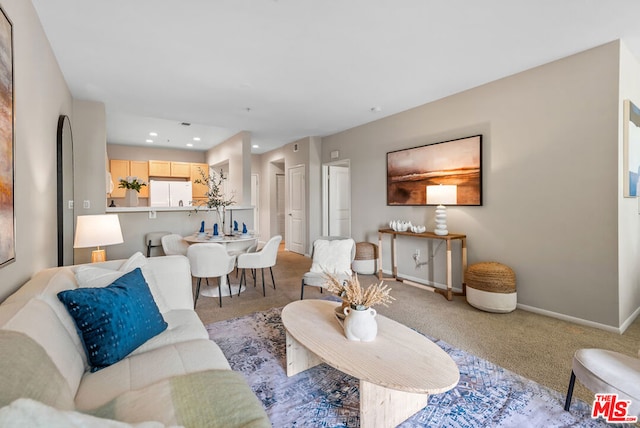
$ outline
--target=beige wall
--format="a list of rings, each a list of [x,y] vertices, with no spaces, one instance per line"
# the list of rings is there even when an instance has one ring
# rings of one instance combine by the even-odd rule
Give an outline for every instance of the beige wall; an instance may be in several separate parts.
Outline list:
[[[0,269],[0,302],[38,271],[57,264],[56,169],[56,134],[58,117],[62,114],[70,116],[73,128],[72,101],[70,93],[31,2],[22,0],[3,0],[2,6],[13,25],[15,115],[15,149],[14,153],[15,177],[14,199],[16,239],[16,260]]]
[[[377,241],[377,229],[392,219],[405,219],[417,224],[433,225],[434,207],[392,207],[386,205],[386,152],[476,134],[483,134],[483,207],[453,207],[448,210],[449,231],[468,234],[469,262],[500,261],[516,271],[519,303],[533,310],[587,321],[603,326],[619,327],[617,204],[621,198],[618,189],[618,42],[603,46],[362,126],[323,138],[322,160],[329,163],[331,150],[340,150],[341,159],[351,159],[352,235],[357,240]],[[408,239],[399,244],[400,272],[406,276],[426,278],[443,283],[444,248]],[[416,269],[411,260],[412,251],[420,245],[425,259],[431,254],[436,254],[431,265]],[[384,254],[389,255],[388,243],[384,242]],[[637,244],[637,232],[632,240]],[[387,259],[383,266],[390,267]]]
[[[233,192],[236,205],[246,206],[250,206],[250,193],[251,185],[250,181],[251,169],[251,140],[250,133],[242,131],[206,152],[206,161],[210,166],[214,166],[218,171],[221,166],[228,172],[228,179],[227,186],[228,192]]]
[[[72,123],[74,143],[74,185],[75,215],[86,215],[101,214],[105,212],[106,204],[106,178],[105,173],[106,155],[105,151],[106,131],[105,108],[103,103],[91,101],[73,100],[73,115],[74,119]],[[85,263],[90,261],[92,249],[83,248],[74,250],[74,263]],[[89,208],[83,208],[86,200],[89,204]],[[107,248],[107,256],[110,250]]]
[[[637,198],[630,198],[618,197],[618,226],[617,235],[619,242],[617,252],[619,263],[619,289],[618,299],[620,307],[618,322],[624,327],[628,326],[631,322],[640,312],[640,265],[637,260],[640,253],[640,244],[639,240],[640,234],[640,208]],[[636,106],[640,106],[640,64],[622,43],[620,61],[620,93],[618,106],[619,130],[623,130],[624,122],[622,100],[630,99]],[[624,171],[623,162],[623,133],[619,131],[618,140],[619,147],[618,166],[619,171]],[[623,191],[623,172],[617,175],[618,191],[619,196]]]

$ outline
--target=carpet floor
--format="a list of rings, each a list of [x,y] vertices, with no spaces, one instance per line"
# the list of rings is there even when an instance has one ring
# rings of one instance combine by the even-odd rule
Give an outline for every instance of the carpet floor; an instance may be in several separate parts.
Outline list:
[[[286,374],[285,332],[280,317],[281,307],[267,310],[206,325],[210,338],[218,344],[231,364],[232,369],[243,373],[254,392],[262,402],[274,427],[359,427],[359,396],[357,380],[324,364],[317,366],[290,378]],[[574,397],[570,412],[563,411],[564,395],[492,363],[456,348],[441,340],[434,340],[459,366],[461,377],[457,387],[443,394],[432,395],[426,407],[399,426],[406,427],[593,427],[616,426],[590,418],[590,405]]]

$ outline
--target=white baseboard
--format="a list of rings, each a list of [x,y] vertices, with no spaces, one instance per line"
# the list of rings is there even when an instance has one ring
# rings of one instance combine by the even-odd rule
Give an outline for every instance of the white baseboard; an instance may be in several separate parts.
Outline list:
[[[595,328],[606,331],[621,334],[625,332],[627,328],[631,325],[640,314],[640,308],[636,309],[632,315],[628,317],[620,327],[616,327],[583,319],[555,312],[546,310],[531,306],[518,303],[517,308],[530,312],[539,314],[585,326]],[[446,290],[446,284],[435,283],[424,279],[415,277],[402,275],[401,277],[415,282]],[[388,270],[382,270],[385,275],[391,276],[392,272]],[[459,288],[453,287],[454,291],[459,292],[463,291]]]
[[[628,327],[635,321],[638,316],[640,316],[640,308],[639,306],[632,314],[632,315],[627,318],[620,326],[621,334],[625,332]]]
[[[621,334],[624,332],[624,329],[611,326],[575,317],[538,308],[531,306],[525,305],[518,303],[516,308],[543,315],[562,320],[589,327],[595,328],[606,331]]]

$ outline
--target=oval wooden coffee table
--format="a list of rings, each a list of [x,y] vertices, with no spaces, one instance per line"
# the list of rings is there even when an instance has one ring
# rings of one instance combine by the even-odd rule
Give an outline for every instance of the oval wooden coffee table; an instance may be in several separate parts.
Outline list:
[[[320,300],[302,300],[290,303],[282,310],[282,319],[286,332],[287,375],[292,376],[323,362],[344,373],[359,379],[360,403],[360,427],[394,427],[427,405],[429,394],[446,392],[456,386],[459,380],[459,371],[457,365],[446,352],[422,335],[397,322],[380,315],[376,316],[379,332],[373,342],[355,342],[347,340],[342,327],[335,315],[335,308],[339,303]]]

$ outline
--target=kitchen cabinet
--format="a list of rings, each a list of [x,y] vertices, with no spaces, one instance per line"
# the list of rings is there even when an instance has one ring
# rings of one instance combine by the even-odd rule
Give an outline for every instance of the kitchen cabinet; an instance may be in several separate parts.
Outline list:
[[[202,176],[199,171],[202,171],[206,177],[208,174],[208,165],[203,163],[190,163],[190,179],[192,183],[192,197],[194,205],[201,205],[206,204],[207,200],[206,194],[208,190],[208,187],[206,183],[199,184],[194,182],[197,178],[198,179],[202,180]]]
[[[191,172],[190,163],[186,162],[158,161],[154,160],[148,161],[149,176],[154,177],[165,177],[186,178],[190,178]]]
[[[138,178],[138,180],[147,183],[147,186],[142,186],[138,196],[146,199],[149,195],[149,189],[148,185],[149,181],[149,173],[148,162],[144,161],[116,160],[115,159],[110,161],[110,168],[111,178],[114,184],[114,188],[110,195],[111,198],[123,198],[125,194],[126,189],[118,187],[120,178],[124,179],[129,176]]]

